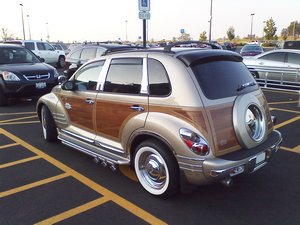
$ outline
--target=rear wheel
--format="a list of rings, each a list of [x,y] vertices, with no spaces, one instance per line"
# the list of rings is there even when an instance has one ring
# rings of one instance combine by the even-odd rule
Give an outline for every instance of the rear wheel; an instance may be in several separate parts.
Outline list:
[[[53,142],[57,141],[57,134],[56,125],[52,115],[49,109],[44,105],[41,110],[41,121],[43,132],[44,139],[49,142]]]
[[[154,139],[150,139],[141,143],[136,149],[134,159],[134,165],[135,171],[139,181],[144,188],[151,194],[158,196],[169,196],[174,194],[178,192],[179,188],[179,178],[178,165],[175,158],[171,153],[167,147],[158,141]]]

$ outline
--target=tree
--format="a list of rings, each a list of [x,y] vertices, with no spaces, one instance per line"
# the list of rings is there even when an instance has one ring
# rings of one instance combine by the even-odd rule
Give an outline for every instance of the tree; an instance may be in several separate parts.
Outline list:
[[[288,33],[288,36],[293,36],[295,38],[299,36],[300,34],[300,23],[298,21],[294,21],[292,22],[291,22],[287,29]]]
[[[190,34],[184,33],[177,39],[180,41],[188,41],[192,40],[190,36]]]
[[[201,34],[200,32],[199,41],[207,41],[206,31],[203,31]]]
[[[288,29],[287,28],[283,28],[281,32],[281,36],[284,41],[286,41],[288,36]]]
[[[271,40],[275,38],[276,30],[277,32],[277,27],[275,26],[275,22],[272,18],[272,16],[270,19],[266,21],[266,26],[264,27],[264,31],[266,40]]]
[[[230,26],[228,30],[227,31],[227,36],[230,41],[232,41],[235,37],[235,31],[234,27]]]
[[[2,36],[1,34],[2,38],[3,41],[15,39],[13,34],[9,33],[7,29],[6,28],[2,28]]]

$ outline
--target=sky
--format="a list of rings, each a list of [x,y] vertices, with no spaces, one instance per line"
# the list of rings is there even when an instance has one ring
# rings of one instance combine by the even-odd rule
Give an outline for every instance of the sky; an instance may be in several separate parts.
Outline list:
[[[18,0],[1,0],[0,5],[1,10],[0,17],[0,26],[1,38],[3,29],[16,37],[23,38],[22,19],[22,9],[23,13],[26,40],[29,39],[29,29],[30,27],[31,38],[37,40],[41,39],[46,40],[48,35],[51,42],[61,41],[68,42],[122,40],[137,41],[142,35],[142,20],[138,18],[138,0]],[[277,35],[280,36],[281,30],[289,26],[292,21],[300,20],[300,0],[186,0],[150,0],[150,10],[151,18],[147,21],[148,27],[148,40],[154,39],[156,42],[163,39],[170,40],[174,37],[179,37],[181,28],[195,40],[199,40],[199,35],[205,30],[209,34],[210,5],[212,1],[213,5],[212,10],[212,39],[227,37],[226,32],[230,26],[234,27],[236,36],[245,37],[251,32],[251,14],[253,14],[253,22],[252,33],[258,36],[262,36],[263,32],[264,22],[272,17],[275,22],[277,29]],[[23,7],[19,6],[23,3]]]

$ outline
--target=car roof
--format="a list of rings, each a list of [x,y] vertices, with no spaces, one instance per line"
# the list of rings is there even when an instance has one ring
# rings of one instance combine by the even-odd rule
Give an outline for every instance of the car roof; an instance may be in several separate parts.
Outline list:
[[[22,45],[13,43],[0,43],[0,48],[14,47],[15,48],[24,48]]]

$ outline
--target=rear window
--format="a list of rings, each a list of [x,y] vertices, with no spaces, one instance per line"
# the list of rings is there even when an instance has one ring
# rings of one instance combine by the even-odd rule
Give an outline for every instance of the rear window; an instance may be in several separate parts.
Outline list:
[[[300,41],[286,41],[284,44],[283,48],[286,49],[300,49]]]
[[[249,86],[241,90],[238,90],[242,85],[248,83],[255,82],[253,77],[247,68],[242,62],[230,61],[213,61],[200,64],[196,64],[192,69],[201,88],[203,92],[208,99],[217,99],[235,96],[241,93],[249,92],[258,89],[258,85],[253,86]]]

